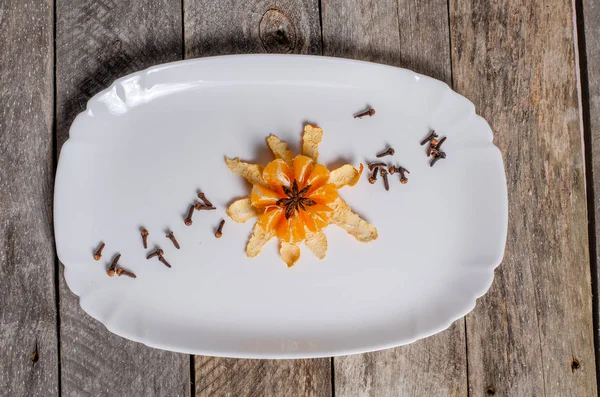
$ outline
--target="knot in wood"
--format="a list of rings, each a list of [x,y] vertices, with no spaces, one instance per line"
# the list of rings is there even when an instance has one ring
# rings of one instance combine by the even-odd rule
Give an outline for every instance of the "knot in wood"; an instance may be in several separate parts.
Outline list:
[[[292,53],[296,45],[296,35],[295,28],[292,22],[284,13],[277,9],[271,8],[264,13],[261,19],[259,27],[260,38],[263,46],[268,53]]]

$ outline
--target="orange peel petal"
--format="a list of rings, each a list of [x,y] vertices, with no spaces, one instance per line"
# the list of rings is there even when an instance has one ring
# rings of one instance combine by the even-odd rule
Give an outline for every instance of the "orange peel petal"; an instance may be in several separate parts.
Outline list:
[[[298,184],[300,189],[307,185],[306,183],[313,170],[314,163],[312,159],[306,156],[301,155],[294,157],[293,162],[294,177]]]
[[[365,168],[361,162],[359,170],[358,170],[349,164],[346,164],[330,172],[330,176],[327,183],[335,185],[338,189],[345,186],[353,186],[357,184],[360,179],[362,173]]]
[[[332,222],[347,231],[351,235],[361,242],[369,242],[377,239],[378,235],[376,227],[363,220],[360,216],[353,212],[347,204],[342,198],[338,197],[335,201],[329,204],[329,205],[333,210]]]
[[[288,267],[292,267],[297,262],[300,257],[300,251],[299,247],[295,244],[284,241],[282,241],[280,247],[280,256],[282,260],[286,263]]]
[[[282,141],[275,135],[270,135],[267,139],[267,143],[274,155],[278,159],[282,159],[288,166],[292,166],[293,154],[288,148],[288,144],[286,142]]]
[[[302,151],[304,155],[311,158],[316,162],[318,158],[318,146],[322,139],[323,132],[321,128],[317,127],[308,124],[304,127],[303,142]]]
[[[253,234],[251,235],[246,247],[246,252],[247,256],[251,258],[255,257],[259,254],[263,247],[271,238],[275,236],[275,232],[268,232],[264,229],[257,223],[256,223],[253,229]]]
[[[269,206],[274,206],[279,199],[284,197],[284,195],[278,193],[268,188],[263,187],[258,185],[254,185],[250,194],[250,198],[252,205],[258,208],[263,208]]]
[[[320,232],[307,232],[306,237],[305,243],[308,248],[316,255],[318,259],[322,260],[325,256],[327,251],[328,245],[327,238],[323,232],[319,231]]]
[[[263,171],[263,166],[258,164],[253,164],[244,162],[237,158],[232,159],[226,158],[226,165],[232,172],[240,175],[253,185],[257,185],[265,187],[269,187],[262,177]]]
[[[262,175],[263,180],[269,185],[271,189],[279,193],[282,192],[281,186],[290,186],[292,182],[293,174],[289,166],[281,159],[277,159],[270,162],[264,169]]]
[[[243,223],[252,218],[253,217],[257,216],[256,210],[253,206],[251,201],[248,197],[243,199],[239,199],[232,203],[226,211],[227,215],[235,222],[239,223]]]

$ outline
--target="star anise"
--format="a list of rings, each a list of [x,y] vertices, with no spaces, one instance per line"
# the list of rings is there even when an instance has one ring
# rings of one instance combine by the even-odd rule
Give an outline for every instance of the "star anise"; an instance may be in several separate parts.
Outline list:
[[[285,186],[282,187],[283,191],[288,197],[280,199],[277,201],[276,205],[280,206],[285,207],[285,216],[288,220],[297,211],[301,209],[305,211],[307,207],[317,204],[314,200],[305,197],[308,193],[310,189],[311,185],[307,185],[307,186],[300,190],[299,191],[298,185],[296,180],[294,180],[291,189]]]

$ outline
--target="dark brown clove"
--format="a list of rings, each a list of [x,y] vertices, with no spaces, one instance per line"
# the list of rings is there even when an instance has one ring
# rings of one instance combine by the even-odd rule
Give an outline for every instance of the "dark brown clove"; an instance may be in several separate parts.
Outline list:
[[[205,204],[200,203],[196,203],[194,206],[197,211],[206,210],[216,210],[216,207],[212,206],[209,206]]]
[[[135,274],[135,273],[128,271],[122,268],[118,268],[117,270],[116,268],[116,274],[119,276],[125,276],[136,279],[137,277]]]
[[[201,199],[206,206],[210,207],[214,207],[212,203],[208,200],[203,192],[199,192],[198,195],[199,199]]]
[[[105,244],[103,241],[93,255],[94,260],[98,261],[101,259],[102,255],[102,250],[104,249],[105,245]]]
[[[223,227],[225,223],[225,221],[223,218],[220,222],[218,227],[216,231],[215,232],[215,237],[217,238],[221,238],[223,233],[222,232]]]
[[[180,246],[174,235],[175,234],[171,231],[165,236],[168,238],[169,238],[177,249],[180,249]]]
[[[430,163],[430,167],[433,167],[436,162],[440,159],[445,159],[446,157],[446,153],[444,152],[437,152],[439,153],[435,156],[433,158]]]
[[[107,273],[109,277],[113,277],[114,276],[116,267],[119,260],[121,256],[121,254],[117,254],[114,258],[108,270],[107,269]]]
[[[165,253],[164,252],[163,250],[159,248],[152,252],[147,255],[147,259],[150,259],[157,256],[161,256]]]
[[[371,117],[375,115],[376,111],[374,110],[376,109],[370,108],[369,109],[354,116],[354,118],[358,118],[361,119],[362,117],[369,116]]]
[[[388,171],[385,168],[381,168],[380,173],[383,179],[384,185],[385,190],[388,191],[390,191],[389,190]]]
[[[368,163],[368,167],[370,171],[377,167],[386,167],[386,163],[382,162],[370,162],[372,163]]]
[[[191,226],[193,222],[192,221],[192,216],[194,212],[195,206],[192,204],[189,209],[188,212],[187,216],[184,221],[184,222],[186,226]]]
[[[143,228],[141,231],[141,233],[143,244],[144,249],[147,249],[147,240],[149,233],[147,229]]]
[[[171,265],[165,260],[164,256],[160,255],[158,258],[160,262],[164,264],[166,267],[171,268]]]
[[[394,155],[395,151],[394,149],[390,147],[384,151],[377,154],[376,157],[378,157],[378,158],[390,155]]]
[[[444,137],[438,141],[436,145],[435,145],[437,150],[439,150],[441,146],[445,141],[447,137]]]
[[[420,143],[421,146],[439,136],[435,133],[435,130],[432,130],[430,134],[423,140]]]
[[[376,182],[378,173],[379,171],[379,167],[375,167],[375,168],[372,174],[368,179],[370,184],[374,184]]]

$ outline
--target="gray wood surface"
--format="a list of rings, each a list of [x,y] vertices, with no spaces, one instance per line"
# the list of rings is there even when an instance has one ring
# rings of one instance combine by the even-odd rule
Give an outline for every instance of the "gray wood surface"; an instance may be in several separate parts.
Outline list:
[[[373,2],[365,0],[352,4],[341,0],[326,0],[322,2],[323,20],[323,43],[325,55],[336,56],[380,62],[411,69],[451,83],[451,72],[447,2],[443,0],[420,0],[381,1],[375,6]],[[467,382],[464,319],[454,323],[448,330],[429,338],[404,347],[366,354],[334,358],[336,396],[348,397],[363,396],[467,396]]]
[[[257,0],[245,2],[228,1],[184,0],[184,22],[186,58],[245,53],[288,53],[321,54],[321,37],[318,4],[316,0],[306,1],[269,1]],[[265,397],[296,396],[321,397],[332,396],[330,359],[300,360],[238,360],[195,356],[196,380],[196,396],[256,396]]]
[[[181,6],[179,2],[160,0],[82,2],[75,0],[62,0],[57,3],[57,139],[59,148],[67,138],[69,126],[76,114],[85,109],[86,102],[92,95],[108,86],[114,79],[152,65],[180,59],[182,55],[182,30]],[[62,396],[189,396],[191,391],[189,356],[154,349],[126,340],[107,331],[104,326],[84,313],[79,306],[78,298],[70,291],[64,280],[61,264],[60,287],[60,317]]]
[[[234,0],[215,1],[209,0],[184,0],[184,20],[185,54],[186,58],[247,53],[291,53],[321,55],[321,37],[318,1],[314,0],[299,1],[293,0],[279,0],[275,1],[259,0],[240,1]]]
[[[0,7],[0,118],[0,396],[58,396],[58,351],[55,288],[55,256],[52,223],[53,165],[53,12],[51,3],[33,0],[1,2]]]
[[[593,320],[592,280],[597,291],[600,235],[600,64],[600,4],[597,0],[485,1],[465,0],[365,0],[249,1],[183,0],[88,1],[72,0],[8,0],[0,3],[0,286],[0,396],[275,396],[280,397],[379,396],[596,396],[597,366],[594,354],[594,327],[598,338],[598,316]],[[509,232],[505,258],[488,293],[480,299],[474,311],[442,333],[407,346],[368,354],[329,359],[299,360],[238,360],[182,355],[151,349],[112,334],[84,313],[63,280],[63,266],[56,263],[52,225],[53,174],[57,152],[68,136],[69,126],[76,114],[83,110],[88,99],[120,76],[152,65],[183,58],[255,52],[321,54],[367,60],[410,68],[447,82],[474,102],[478,112],[490,122],[505,161],[509,195]],[[591,234],[588,242],[585,183],[587,177]],[[579,43],[575,42],[573,3],[578,7]],[[578,86],[577,44],[581,53],[582,86]],[[584,174],[581,139],[584,133],[587,170]]]
[[[580,46],[579,50],[582,56],[581,71],[582,78],[583,114],[586,149],[586,170],[588,193],[588,208],[590,220],[595,228],[592,231],[591,252],[594,266],[592,267],[595,289],[595,316],[596,358],[600,357],[600,342],[598,324],[600,301],[598,294],[598,284],[600,277],[598,266],[600,262],[600,2],[596,0],[584,0],[578,16],[580,21],[579,38]],[[600,372],[597,364],[597,376],[600,377]]]
[[[450,11],[454,88],[474,102],[479,113],[490,122],[505,162],[509,200],[509,224],[506,254],[490,290],[467,317],[467,331],[469,379],[472,396],[485,396],[494,391],[496,396],[596,396],[596,388],[586,208],[576,73],[572,0],[527,2],[508,0],[486,3],[470,0],[451,0]],[[572,364],[575,357],[580,366]]]
[[[293,397],[321,397],[332,396],[330,359],[294,360],[248,360],[230,359],[196,356],[196,396],[220,396]]]

